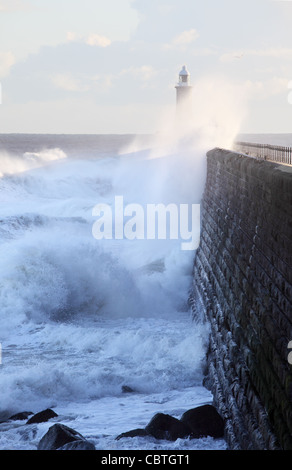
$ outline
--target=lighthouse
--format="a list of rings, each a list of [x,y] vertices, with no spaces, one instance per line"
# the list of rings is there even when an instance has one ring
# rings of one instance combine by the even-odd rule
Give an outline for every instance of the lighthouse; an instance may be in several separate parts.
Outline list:
[[[176,116],[178,123],[183,124],[187,122],[191,115],[192,105],[191,107],[192,88],[190,80],[190,74],[185,65],[184,65],[181,70],[179,74],[179,83],[175,86],[176,90]]]

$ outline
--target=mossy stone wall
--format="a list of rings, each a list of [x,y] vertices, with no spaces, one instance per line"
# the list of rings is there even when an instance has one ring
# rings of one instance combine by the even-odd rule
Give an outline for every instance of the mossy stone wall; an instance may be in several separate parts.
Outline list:
[[[201,208],[202,219],[200,244],[195,256],[193,289],[191,300],[195,318],[203,315],[210,324],[210,343],[207,360],[206,385],[213,393],[215,404],[226,421],[226,438],[230,449],[292,449],[292,366],[288,361],[288,344],[292,339],[292,167],[255,159],[222,149],[213,149],[207,153],[207,178]]]

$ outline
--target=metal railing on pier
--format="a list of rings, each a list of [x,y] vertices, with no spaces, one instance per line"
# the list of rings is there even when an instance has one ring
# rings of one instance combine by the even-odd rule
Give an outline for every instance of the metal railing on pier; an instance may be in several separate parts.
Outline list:
[[[279,146],[267,144],[252,143],[246,142],[234,142],[234,148],[237,152],[252,156],[258,158],[266,160],[274,161],[280,163],[292,165],[292,147]]]

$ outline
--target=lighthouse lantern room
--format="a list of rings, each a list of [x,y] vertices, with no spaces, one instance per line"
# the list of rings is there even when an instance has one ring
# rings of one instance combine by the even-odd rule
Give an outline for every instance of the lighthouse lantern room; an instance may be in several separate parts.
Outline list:
[[[190,74],[188,70],[187,71],[185,64],[182,68],[182,69],[179,74],[179,86],[190,86]]]
[[[177,108],[176,112],[177,118],[181,124],[190,117],[192,106],[191,102],[192,90],[191,82],[190,78],[190,74],[185,65],[184,65],[181,70],[179,74],[179,81],[175,87],[176,89],[176,108]]]

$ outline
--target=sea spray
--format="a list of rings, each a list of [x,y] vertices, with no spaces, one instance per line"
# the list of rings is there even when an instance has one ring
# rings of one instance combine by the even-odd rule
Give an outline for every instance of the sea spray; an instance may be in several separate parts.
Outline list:
[[[51,162],[66,158],[66,155],[64,151],[58,148],[52,149],[45,149],[38,152],[25,152],[21,155],[13,155],[13,156],[6,151],[0,151],[0,176],[19,173],[43,166]]]
[[[209,392],[201,390],[202,374],[208,330],[206,325],[192,325],[189,312],[188,294],[192,278],[193,251],[181,251],[180,241],[168,239],[136,240],[96,240],[92,235],[92,208],[98,203],[110,204],[116,195],[122,195],[126,204],[168,203],[187,204],[199,203],[204,180],[203,155],[189,150],[178,152],[174,145],[170,154],[160,146],[121,155],[98,154],[96,159],[65,157],[19,173],[8,174],[0,179],[0,188],[6,204],[1,207],[1,219],[4,230],[0,246],[2,263],[0,267],[1,305],[0,313],[2,353],[1,403],[4,416],[20,411],[24,407],[35,412],[47,407],[54,407],[73,419],[75,428],[93,433],[98,441],[106,434],[110,436],[104,446],[112,445],[115,430],[120,433],[137,419],[146,423],[155,410],[184,411],[187,399],[191,402],[188,408],[197,402],[210,400]],[[20,438],[20,431],[8,427],[1,435],[1,447],[32,448],[37,445],[36,437]],[[125,384],[135,390],[131,401],[121,393]],[[189,176],[196,167],[195,180]],[[186,171],[185,180],[179,177]]]

